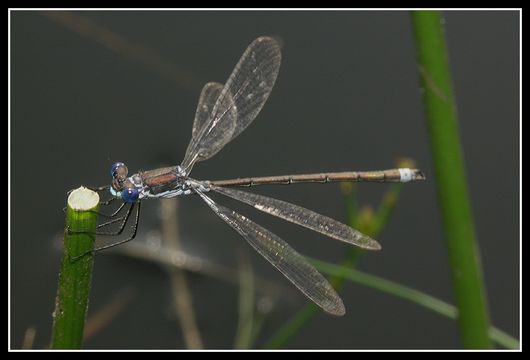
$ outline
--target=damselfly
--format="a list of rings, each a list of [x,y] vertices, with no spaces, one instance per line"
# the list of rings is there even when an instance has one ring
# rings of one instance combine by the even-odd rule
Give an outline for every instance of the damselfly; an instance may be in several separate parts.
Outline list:
[[[288,184],[308,182],[358,181],[371,182],[406,182],[425,179],[420,170],[407,168],[362,172],[342,172],[246,178],[215,181],[197,180],[188,176],[196,163],[210,158],[236,137],[254,120],[269,96],[273,87],[279,71],[281,56],[279,44],[271,37],[259,37],[248,46],[225,85],[213,82],[205,84],[200,95],[192,130],[192,136],[181,165],[140,172],[129,176],[127,166],[119,161],[111,167],[112,184],[98,190],[110,189],[112,200],[119,199],[124,203],[109,217],[113,220],[100,224],[99,228],[115,223],[120,222],[119,231],[97,233],[105,235],[120,235],[132,213],[136,209],[132,235],[121,241],[94,249],[101,250],[130,241],[136,236],[140,214],[141,201],[148,198],[169,198],[177,196],[194,194],[200,196],[214,213],[241,235],[251,246],[274,266],[303,293],[328,313],[341,316],[345,313],[343,302],[329,283],[307,260],[276,235],[242,215],[217,203],[209,197],[210,192],[218,193],[252,206],[259,210],[341,241],[370,250],[378,250],[382,248],[377,241],[342,223],[299,206],[276,199],[239,190],[234,187],[268,184]],[[121,210],[128,205],[126,215],[117,217]]]

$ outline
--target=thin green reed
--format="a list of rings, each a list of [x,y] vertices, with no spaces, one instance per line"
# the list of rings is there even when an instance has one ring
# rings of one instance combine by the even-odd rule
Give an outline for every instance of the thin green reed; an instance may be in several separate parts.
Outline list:
[[[443,17],[439,11],[418,11],[412,13],[413,30],[416,42],[418,69],[422,88],[423,99],[434,167],[434,177],[443,224],[446,245],[448,252],[456,301],[460,334],[462,343],[465,348],[491,348],[491,342],[488,336],[489,322],[478,247],[476,240],[468,191],[463,154],[460,139],[445,37]]]

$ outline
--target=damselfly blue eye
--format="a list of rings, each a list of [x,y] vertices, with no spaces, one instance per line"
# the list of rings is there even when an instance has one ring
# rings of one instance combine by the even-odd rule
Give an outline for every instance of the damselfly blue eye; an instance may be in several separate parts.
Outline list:
[[[119,173],[122,173],[125,169],[125,177],[127,173],[127,168],[123,162],[115,162],[111,167],[111,175],[114,179],[115,178],[117,177]]]
[[[121,193],[122,200],[127,203],[133,203],[137,201],[139,197],[139,193],[137,189],[135,188],[124,188]]]

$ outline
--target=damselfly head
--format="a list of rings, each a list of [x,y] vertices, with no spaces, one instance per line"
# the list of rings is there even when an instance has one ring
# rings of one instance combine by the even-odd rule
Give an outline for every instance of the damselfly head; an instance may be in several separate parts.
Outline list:
[[[128,168],[124,163],[120,162],[116,162],[111,166],[111,170],[110,172],[112,177],[112,181],[110,191],[113,196],[117,198],[122,199],[122,190],[124,190],[124,184],[127,179],[128,172]]]
[[[128,172],[128,168],[126,166],[123,162],[115,162],[111,167],[111,176],[115,179],[120,179],[124,180],[127,176]]]
[[[110,193],[116,198],[121,200],[126,203],[132,203],[137,202],[139,198],[140,192],[136,186],[128,179],[124,181],[120,182],[116,179],[114,179],[110,188]]]
[[[111,175],[113,179],[112,182],[112,188],[117,191],[121,191],[123,188],[123,183],[127,178],[128,173],[128,169],[124,163],[120,162],[117,162],[112,165],[111,170]]]

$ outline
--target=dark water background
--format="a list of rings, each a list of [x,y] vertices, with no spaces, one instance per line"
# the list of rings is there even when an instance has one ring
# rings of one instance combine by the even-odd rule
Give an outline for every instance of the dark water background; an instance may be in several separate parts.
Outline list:
[[[214,158],[195,167],[193,176],[200,179],[328,171],[363,170],[393,167],[398,156],[412,157],[427,174],[428,182],[406,185],[392,219],[379,238],[384,251],[365,255],[361,269],[421,290],[449,302],[454,302],[436,199],[426,128],[422,109],[410,19],[407,12],[162,12],[80,12],[75,14],[120,36],[103,44],[62,25],[40,12],[11,12],[11,347],[20,348],[25,328],[36,327],[35,348],[48,346],[60,255],[53,241],[64,225],[65,191],[83,184],[100,185],[107,183],[110,163],[120,160],[126,162],[132,171],[180,162],[187,145],[200,88],[208,81],[224,82],[247,45],[259,35],[274,35],[283,39],[283,59],[279,77],[269,100],[254,123]],[[483,12],[446,12],[446,30],[472,202],[492,322],[515,337],[519,335],[519,17],[517,12]],[[459,348],[456,323],[412,304],[348,282],[342,293],[348,313],[343,319],[320,314],[288,344],[294,348]],[[96,258],[89,316],[106,304],[123,288],[131,288],[135,295],[116,319],[86,342],[85,348],[184,348],[183,338],[172,310],[167,274],[155,265],[102,253]],[[237,250],[249,247],[195,197],[179,201],[183,249],[193,254],[235,269]],[[200,330],[207,348],[231,348],[236,327],[238,286],[192,273],[189,280]],[[237,208],[272,230],[301,252],[338,264],[347,246],[243,207]],[[255,191],[302,205],[340,220],[346,220],[339,185],[311,185],[267,187]],[[266,320],[256,346],[264,343],[277,328],[308,301],[296,292],[288,299],[280,299]],[[160,226],[157,201],[146,201],[138,241]],[[288,288],[290,284],[256,253],[247,251],[258,275]],[[363,204],[377,204],[388,185],[364,184],[358,187]],[[141,46],[130,53],[110,50],[120,46],[121,40]],[[83,31],[85,23],[75,19],[72,26]],[[155,66],[144,65],[145,54],[159,54],[146,60]]]

